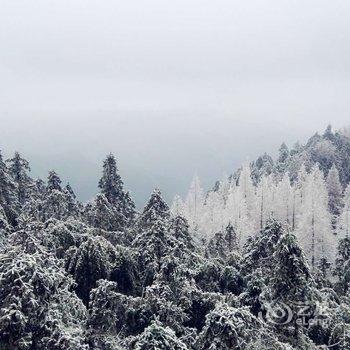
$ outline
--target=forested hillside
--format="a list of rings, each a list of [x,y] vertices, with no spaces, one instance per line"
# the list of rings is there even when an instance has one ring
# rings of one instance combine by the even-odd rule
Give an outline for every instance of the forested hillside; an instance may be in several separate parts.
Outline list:
[[[291,150],[283,144],[276,162],[266,154],[216,184],[213,190],[206,192],[201,188],[199,180],[196,176],[185,199],[176,196],[170,208],[158,189],[154,190],[142,211],[138,212],[119,174],[115,157],[110,154],[104,160],[98,186],[100,191],[90,203],[81,203],[69,184],[63,184],[58,174],[51,170],[46,181],[31,178],[29,163],[18,153],[5,161],[0,154],[0,350],[81,350],[154,349],[237,350],[350,349],[350,138],[346,131],[334,133],[329,126],[323,135],[314,135],[305,146],[297,145]]]

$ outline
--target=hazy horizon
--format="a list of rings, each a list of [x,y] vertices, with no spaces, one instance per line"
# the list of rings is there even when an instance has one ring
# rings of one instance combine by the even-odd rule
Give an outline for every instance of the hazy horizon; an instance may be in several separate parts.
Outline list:
[[[296,140],[303,142],[316,131],[322,132],[330,122],[336,129],[349,124],[350,52],[349,48],[350,24],[350,1],[289,1],[255,0],[247,2],[222,0],[217,2],[193,0],[169,3],[158,0],[151,0],[146,7],[133,0],[127,2],[83,0],[25,1],[14,2],[6,0],[2,2],[0,17],[0,147],[6,155],[18,149],[31,163],[34,176],[46,177],[47,171],[54,167],[64,180],[69,179],[82,201],[95,195],[103,157],[110,152],[115,153],[124,182],[139,206],[143,205],[154,187],[160,187],[169,201],[176,192],[184,194],[194,173],[198,173],[206,189],[225,173],[230,173],[246,159],[252,160],[264,152],[275,154],[282,141],[292,146]]]

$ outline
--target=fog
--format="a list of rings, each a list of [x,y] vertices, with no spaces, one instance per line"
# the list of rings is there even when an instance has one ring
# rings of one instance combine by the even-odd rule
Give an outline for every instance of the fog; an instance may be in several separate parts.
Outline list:
[[[217,1],[193,0],[169,2],[158,0],[143,1],[43,0],[0,0],[0,147],[6,156],[18,149],[31,163],[33,176],[46,177],[48,170],[54,168],[65,182],[68,178],[82,201],[91,198],[96,192],[103,157],[110,152],[115,154],[126,186],[141,207],[155,186],[160,187],[168,200],[177,192],[184,194],[194,172],[198,173],[205,187],[209,188],[224,173],[230,173],[244,161],[253,159],[265,151],[274,155],[282,141],[292,146],[296,140],[303,142],[316,131],[322,132],[330,122],[336,128],[349,124],[350,60],[350,1],[259,0],[243,1],[222,0]]]

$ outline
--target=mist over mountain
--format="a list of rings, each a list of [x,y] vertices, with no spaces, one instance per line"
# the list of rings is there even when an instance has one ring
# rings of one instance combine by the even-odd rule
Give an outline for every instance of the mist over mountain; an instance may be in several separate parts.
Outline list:
[[[301,125],[297,118],[294,124],[282,119],[269,122],[255,118],[240,119],[229,114],[222,114],[216,111],[203,113],[193,112],[190,117],[188,112],[107,112],[99,111],[73,114],[64,111],[60,114],[40,113],[30,113],[26,119],[21,113],[2,117],[2,124],[0,146],[6,156],[11,156],[17,149],[31,162],[32,176],[45,178],[49,169],[55,169],[63,179],[71,183],[80,199],[84,201],[91,199],[97,191],[96,180],[100,175],[100,165],[103,158],[110,152],[116,155],[121,173],[125,181],[125,185],[132,193],[138,208],[142,207],[154,187],[160,187],[169,203],[176,193],[185,194],[194,174],[198,173],[205,188],[209,189],[224,173],[229,174],[235,171],[244,161],[252,161],[265,152],[276,158],[282,141],[292,148],[296,140],[303,144],[315,131],[315,127],[306,123]],[[318,131],[322,134],[329,121],[320,119]],[[344,125],[339,120],[333,128],[339,128]],[[99,117],[93,117],[97,113]]]

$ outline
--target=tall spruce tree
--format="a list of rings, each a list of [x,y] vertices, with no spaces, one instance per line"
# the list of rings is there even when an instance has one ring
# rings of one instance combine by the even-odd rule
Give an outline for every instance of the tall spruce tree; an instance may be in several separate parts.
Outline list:
[[[29,177],[28,172],[30,172],[30,167],[28,161],[21,157],[21,155],[17,152],[15,152],[14,157],[5,161],[9,164],[8,167],[9,173],[17,185],[17,191],[18,201],[21,206],[25,204],[25,203],[30,197],[32,193],[33,187],[33,180]]]
[[[19,205],[17,199],[16,190],[17,192],[17,187],[15,183],[11,177],[8,169],[3,159],[0,151],[0,204],[5,212],[7,218],[12,225],[16,224],[16,220],[18,208]]]
[[[341,210],[342,204],[342,197],[343,189],[340,181],[338,169],[336,167],[334,163],[329,171],[327,178],[327,185],[329,202],[328,203],[330,212],[334,217],[338,216]]]
[[[61,184],[62,182],[60,178],[57,173],[53,170],[52,169],[49,173],[47,181],[47,192],[51,192],[54,190],[60,191],[61,193],[62,189]]]
[[[115,210],[121,214],[121,227],[128,226],[134,221],[135,215],[135,205],[131,198],[129,193],[124,190],[124,185],[122,180],[119,174],[118,175],[118,170],[115,157],[110,153],[106,158],[103,163],[103,173],[98,185],[101,190],[101,193],[106,197],[108,201],[115,209]]]

